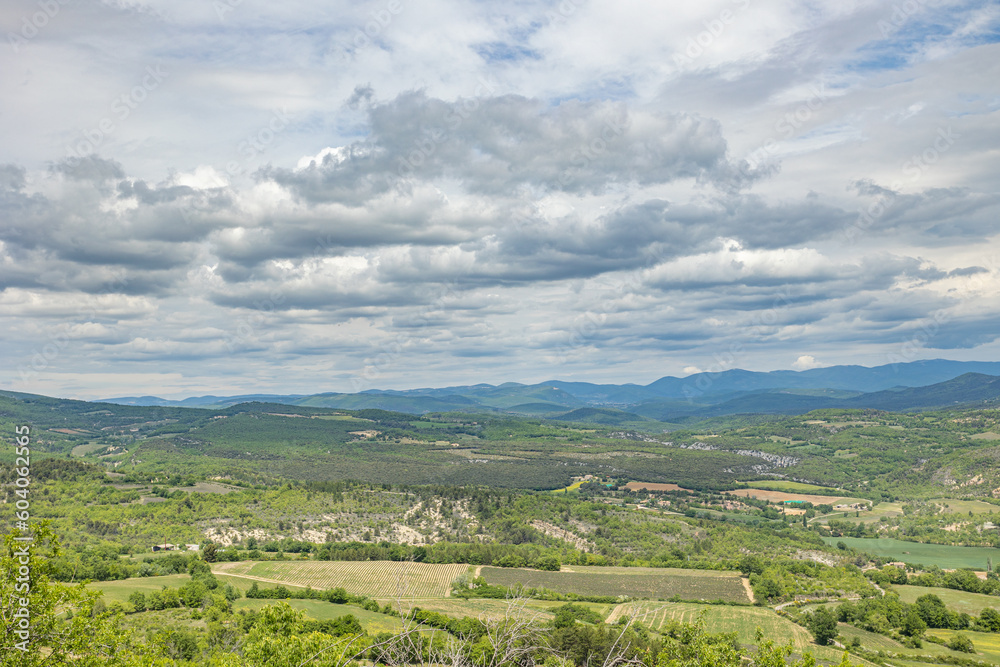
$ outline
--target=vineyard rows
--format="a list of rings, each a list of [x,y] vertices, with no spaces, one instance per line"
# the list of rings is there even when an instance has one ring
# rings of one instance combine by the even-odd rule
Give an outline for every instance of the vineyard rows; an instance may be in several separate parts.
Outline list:
[[[738,573],[730,573],[643,568],[576,568],[572,571],[550,572],[524,569],[483,567],[481,573],[488,583],[512,587],[542,587],[563,593],[597,596],[627,596],[633,598],[667,599],[676,596],[685,600],[722,600],[734,602],[748,602],[747,592]]]

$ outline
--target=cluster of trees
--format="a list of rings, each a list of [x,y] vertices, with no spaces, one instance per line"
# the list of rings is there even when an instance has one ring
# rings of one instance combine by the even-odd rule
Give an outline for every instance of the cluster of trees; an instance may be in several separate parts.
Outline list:
[[[920,645],[918,640],[927,628],[940,628],[956,630],[972,630],[984,632],[1000,632],[1000,612],[991,608],[984,609],[978,617],[948,609],[938,595],[926,594],[918,597],[913,604],[903,603],[895,593],[890,592],[884,596],[855,601],[842,602],[836,609],[836,620],[850,624],[862,629],[903,639],[910,638],[908,643]]]
[[[949,571],[945,571],[938,567],[933,566],[918,574],[909,574],[902,568],[890,565],[886,565],[879,569],[872,569],[865,572],[865,576],[880,586],[886,586],[892,584],[945,588],[989,595],[1000,595],[1000,574],[992,570],[988,572],[985,579],[981,579],[974,570],[966,568]]]
[[[70,582],[86,580],[101,581],[119,580],[134,577],[146,577],[188,573],[196,562],[202,561],[227,560],[229,554],[236,554],[235,550],[206,550],[217,556],[204,558],[195,553],[170,553],[156,557],[148,556],[139,562],[121,558],[123,549],[114,543],[106,542],[101,544],[85,547],[80,546],[61,549],[50,561],[52,576],[57,581]]]
[[[379,606],[377,602],[363,595],[351,594],[341,587],[319,591],[311,588],[291,590],[282,585],[271,588],[260,588],[255,581],[245,594],[248,599],[271,599],[275,600],[298,599],[305,599],[320,600],[336,604],[354,604],[366,610],[391,615],[398,615],[391,605]]]
[[[848,594],[869,597],[878,596],[878,591],[865,577],[861,570],[853,564],[830,566],[815,562],[788,558],[767,559],[750,553],[739,560],[738,568],[747,577],[757,599],[771,603],[786,601],[800,595],[810,595],[816,597],[838,596]]]

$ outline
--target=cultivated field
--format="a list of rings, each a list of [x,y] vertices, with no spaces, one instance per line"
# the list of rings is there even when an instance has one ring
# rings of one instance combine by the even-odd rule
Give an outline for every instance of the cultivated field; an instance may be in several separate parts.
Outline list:
[[[471,617],[484,619],[499,619],[512,615],[524,618],[535,618],[542,623],[553,619],[553,614],[548,610],[550,606],[559,606],[567,603],[563,602],[539,604],[544,601],[529,600],[513,601],[509,602],[505,600],[482,599],[436,598],[434,599],[424,599],[408,600],[403,610],[409,607],[418,607],[423,610],[439,613],[455,618]]]
[[[887,538],[867,538],[831,537],[822,539],[832,546],[839,542],[843,542],[849,547],[877,556],[887,557],[899,561],[927,566],[936,565],[944,569],[963,568],[986,569],[987,559],[992,558],[995,562],[1000,560],[1000,549],[989,547],[968,547],[917,543]]]
[[[401,597],[406,598],[445,597],[449,592],[451,582],[469,568],[465,565],[447,565],[386,561],[344,562],[302,561],[246,562],[216,564],[213,568],[214,572],[258,582],[265,586],[279,584],[311,587],[320,590],[341,587],[352,593],[383,599]]]
[[[552,572],[515,568],[482,567],[481,574],[489,584],[508,586],[543,587],[559,592],[586,595],[615,596],[625,595],[634,598],[669,598],[676,595],[685,600],[722,600],[734,602],[750,602],[739,573],[696,570],[671,569],[667,568],[577,567],[559,572]]]
[[[816,518],[817,522],[824,523],[831,519],[853,523],[869,523],[878,521],[883,517],[889,518],[903,516],[902,507],[903,503],[898,502],[894,503],[882,502],[873,507],[870,511],[860,511],[860,517],[851,512],[848,517],[843,517],[841,512],[835,512],[831,514]]]
[[[794,501],[809,502],[814,505],[825,504],[834,505],[841,504],[870,503],[867,500],[842,496],[826,496],[809,494],[791,493],[766,489],[749,488],[726,491],[724,493],[746,498],[754,498],[760,500],[767,500],[771,502],[779,502]]]
[[[631,491],[645,490],[652,491],[687,491],[689,490],[675,484],[669,483],[630,482],[624,486],[625,488]]]
[[[976,616],[980,615],[983,609],[989,607],[1000,610],[1000,597],[943,588],[911,586],[893,586],[894,591],[898,592],[901,602],[914,603],[918,597],[928,594],[937,595],[945,604],[948,608],[958,612],[963,612]]]
[[[837,493],[838,489],[803,483],[785,480],[774,480],[772,481],[756,481],[752,482],[752,487],[758,489],[771,490],[798,493]],[[833,496],[823,496],[826,497],[835,497]]]
[[[787,619],[780,617],[770,608],[748,607],[734,607],[718,605],[703,605],[687,603],[652,602],[640,602],[621,605],[614,610],[607,621],[612,622],[623,616],[635,617],[637,621],[654,630],[660,630],[671,621],[692,623],[703,617],[708,631],[714,633],[736,632],[742,644],[755,644],[755,632],[758,627],[769,637],[773,638],[779,643],[790,641],[796,654],[809,651],[820,660],[838,661],[843,653],[832,648],[818,646],[813,642],[810,632]]]

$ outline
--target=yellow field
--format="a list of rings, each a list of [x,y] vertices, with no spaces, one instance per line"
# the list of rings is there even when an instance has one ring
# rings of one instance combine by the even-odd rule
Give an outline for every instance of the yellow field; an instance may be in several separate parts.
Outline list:
[[[280,561],[256,562],[242,562],[217,564],[212,568],[215,573],[257,582],[265,587],[279,584],[313,588],[319,590],[341,587],[352,593],[381,599],[446,597],[449,592],[451,581],[468,570],[468,566],[385,561],[346,562],[334,561]]]
[[[960,632],[971,640],[978,655],[967,654],[959,652],[949,651],[951,655],[989,661],[995,663],[1000,663],[1000,635],[991,633],[964,631]],[[939,637],[947,641],[959,632],[951,630],[933,629],[927,631],[928,635]]]
[[[571,491],[575,491],[581,487],[584,482],[583,480],[579,480],[566,487],[559,489],[553,490],[552,493],[566,493]]]

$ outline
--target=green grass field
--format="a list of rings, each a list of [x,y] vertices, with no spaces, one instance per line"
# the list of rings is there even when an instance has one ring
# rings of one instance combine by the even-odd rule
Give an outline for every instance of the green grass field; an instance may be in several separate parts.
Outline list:
[[[976,513],[983,513],[987,514],[992,512],[1000,514],[1000,507],[979,500],[963,499],[935,498],[926,502],[936,504],[942,507],[944,513],[955,513],[968,514],[969,512]]]
[[[772,609],[757,607],[736,607],[687,603],[651,602],[640,602],[621,605],[612,612],[612,621],[623,616],[631,616],[648,628],[658,630],[672,620],[693,624],[702,614],[708,631],[714,633],[736,632],[741,643],[749,645],[755,643],[755,632],[758,627],[769,637],[780,643],[790,641],[796,653],[812,652],[817,659],[838,662],[844,653],[832,647],[822,647],[815,644],[808,630],[787,619],[780,617]]]
[[[257,580],[260,586],[267,587],[278,584],[310,587],[320,590],[342,587],[351,593],[360,594],[379,599],[445,597],[449,591],[451,582],[469,568],[465,565],[442,565],[419,563],[384,561],[358,562],[279,561],[260,562],[245,562],[218,564],[212,570],[218,575],[244,579],[248,585]]]
[[[947,651],[951,655],[984,660],[996,664],[1000,664],[1000,635],[993,633],[985,633],[966,631],[960,632],[969,638],[977,651],[977,655],[967,654],[959,652]],[[933,629],[927,631],[927,635],[939,637],[947,641],[959,632],[953,630]]]
[[[930,594],[937,595],[945,604],[948,608],[958,612],[963,612],[978,616],[984,608],[991,607],[1000,610],[1000,597],[935,587],[903,586],[894,586],[893,590],[899,593],[901,602],[914,603],[917,598],[923,595]]]
[[[305,612],[307,617],[317,620],[332,619],[352,613],[369,633],[396,632],[402,626],[398,618],[348,605],[339,605],[316,600],[287,600],[292,607]],[[117,602],[126,604],[129,595],[136,591],[147,593],[161,590],[163,586],[178,587],[190,581],[189,575],[170,575],[158,577],[137,578],[108,582],[96,582],[89,584],[86,588],[102,591],[105,604]],[[164,626],[175,627],[179,625],[197,626],[201,623],[190,619],[191,610],[185,609],[172,609],[159,611],[148,611],[141,614],[128,614],[126,618],[132,627],[159,627]],[[242,598],[233,603],[234,610],[249,609],[259,609],[270,604],[277,604],[275,600],[253,600]],[[244,578],[241,583],[250,584]]]
[[[743,483],[748,487],[796,493],[828,495],[836,495],[842,492],[838,489],[785,480],[775,480],[771,481],[757,481]]]
[[[331,620],[349,614],[355,616],[366,630],[373,635],[379,632],[397,632],[402,626],[399,618],[375,612],[368,611],[355,606],[334,604],[316,600],[293,600],[286,600],[290,606],[297,610],[303,611],[307,617],[317,620]],[[237,611],[247,609],[259,609],[279,602],[274,600],[244,599],[235,600],[232,607]]]
[[[74,457],[83,457],[90,453],[108,447],[106,444],[95,443],[93,444],[86,444],[74,446],[70,454]]]
[[[985,570],[988,558],[992,558],[995,562],[1000,562],[1000,549],[988,547],[966,547],[946,545],[924,544],[909,542],[888,538],[868,538],[828,537],[822,539],[832,546],[839,542],[843,542],[850,547],[877,556],[887,557],[900,561],[927,566],[936,565],[944,569],[969,568]]]
[[[889,652],[901,652],[905,651],[905,647],[900,643],[886,636],[861,629],[845,623],[838,623],[838,631],[842,642],[846,644],[856,637],[859,639],[864,647],[876,651],[881,650]]]
[[[860,516],[855,516],[855,512],[850,512],[848,517],[844,517],[842,512],[835,512],[831,514],[816,518],[815,521],[824,523],[830,519],[852,523],[870,523],[879,521],[883,516],[888,518],[902,516],[902,507],[903,503],[894,503],[882,502],[875,506],[872,510],[860,512]]]
[[[558,572],[548,572],[524,569],[483,567],[481,573],[488,583],[506,586],[544,587],[559,592],[586,595],[628,596],[634,598],[669,598],[676,595],[685,600],[714,600],[719,599],[735,602],[750,602],[738,573],[661,568],[585,567],[576,567]]]
[[[164,576],[141,578],[134,578],[116,581],[92,582],[85,587],[91,590],[100,590],[103,594],[103,598],[108,605],[114,602],[125,603],[132,592],[140,591],[146,594],[156,591],[160,591],[164,586],[178,588],[191,581],[190,576],[177,574]]]

